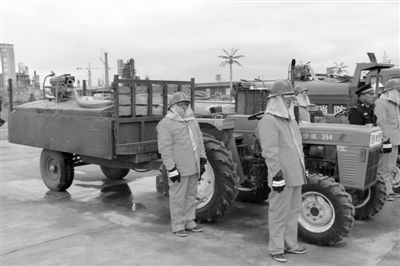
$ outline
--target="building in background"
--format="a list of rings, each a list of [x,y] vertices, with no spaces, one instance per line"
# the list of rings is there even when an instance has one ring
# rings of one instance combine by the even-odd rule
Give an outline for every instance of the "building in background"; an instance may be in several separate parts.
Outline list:
[[[28,87],[31,86],[31,81],[29,75],[29,71],[28,67],[23,64],[25,63],[20,63],[22,62],[18,63],[18,70],[16,74],[16,87],[20,89],[23,89]]]
[[[133,60],[132,58],[125,63],[124,63],[122,59],[118,59],[117,62],[117,66],[118,76],[122,78],[129,79],[140,79],[140,77],[136,76],[136,72],[134,58]]]
[[[122,77],[123,75],[125,66],[123,65],[125,65],[122,59],[118,59],[117,62],[117,73],[119,77]]]
[[[40,91],[40,76],[38,75],[37,74],[35,70],[33,76],[32,81],[32,85],[33,89],[39,89]]]
[[[6,44],[2,43],[4,44],[0,44],[0,54],[1,58],[2,76],[0,91],[6,90],[8,82],[8,78],[13,80],[14,90],[16,89],[16,78],[15,63],[14,48],[13,44]]]

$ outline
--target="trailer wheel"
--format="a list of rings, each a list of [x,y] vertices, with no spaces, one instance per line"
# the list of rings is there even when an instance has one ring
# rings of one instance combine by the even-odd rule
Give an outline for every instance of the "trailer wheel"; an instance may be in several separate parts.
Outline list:
[[[206,170],[198,184],[198,190],[196,206],[196,220],[210,222],[216,220],[223,215],[235,199],[237,195],[237,179],[234,173],[234,165],[228,152],[225,148],[222,142],[218,141],[215,137],[203,132],[203,136],[208,162],[206,166]],[[161,174],[156,177],[156,187],[158,192],[168,195],[169,189],[167,175],[164,165],[161,170]]]
[[[70,187],[73,181],[74,175],[74,170],[72,158],[71,154],[55,151],[43,149],[41,153],[40,160],[40,170],[42,179],[47,187],[51,190],[56,191],[64,191]]]
[[[115,168],[103,166],[100,166],[101,169],[104,175],[108,178],[114,180],[119,180],[124,178],[129,173],[130,169],[120,168]]]
[[[301,213],[299,219],[299,234],[305,241],[319,245],[334,245],[344,238],[348,236],[354,222],[354,209],[350,196],[345,190],[343,186],[327,176],[322,176],[313,174],[308,177],[309,181],[302,188],[302,202]]]
[[[355,208],[355,219],[366,219],[378,213],[382,208],[385,202],[386,192],[386,186],[384,182],[381,178],[378,178],[375,184],[371,187],[363,191],[359,190],[354,190],[348,191],[352,197],[352,201]]]

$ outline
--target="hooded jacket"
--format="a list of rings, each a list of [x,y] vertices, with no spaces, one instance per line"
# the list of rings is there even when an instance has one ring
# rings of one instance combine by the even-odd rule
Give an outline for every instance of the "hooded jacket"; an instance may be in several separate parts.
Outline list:
[[[298,107],[299,117],[299,121],[303,121],[310,122],[310,114],[307,109],[309,105],[311,105],[309,98],[306,94],[302,93],[298,93],[300,94],[296,95],[296,102]]]
[[[200,172],[200,157],[206,158],[202,135],[198,122],[194,117],[193,112],[189,108],[189,115],[183,119],[179,114],[172,110],[169,110],[166,116],[159,123],[157,127],[158,137],[158,149],[164,164],[169,171],[175,166],[182,176],[189,176]]]
[[[400,145],[400,112],[399,105],[392,101],[387,97],[385,97],[385,93],[380,96],[380,98],[375,101],[375,107],[374,111],[377,118],[377,125],[382,128],[384,140],[390,137],[390,142],[394,145]]]
[[[285,105],[281,96],[279,96],[268,99],[266,111],[263,117],[260,121],[256,130],[256,134],[260,141],[262,151],[262,155],[265,159],[266,164],[268,168],[268,180],[269,186],[271,186],[273,177],[281,170],[287,186],[298,186],[305,183],[305,177],[304,156],[302,148],[302,143],[300,131],[297,123],[292,112],[289,112]]]

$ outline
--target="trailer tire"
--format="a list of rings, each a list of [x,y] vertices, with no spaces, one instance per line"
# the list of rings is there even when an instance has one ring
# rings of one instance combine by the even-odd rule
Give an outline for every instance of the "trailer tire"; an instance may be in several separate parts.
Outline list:
[[[112,180],[120,180],[127,176],[130,170],[131,169],[121,168],[115,168],[103,166],[100,166],[101,169],[104,175],[108,178]]]
[[[219,217],[223,216],[227,209],[231,206],[237,195],[237,186],[238,180],[234,172],[234,166],[230,154],[225,148],[223,143],[210,134],[203,133],[204,144],[208,162],[206,166],[206,170],[199,182],[196,206],[196,220],[208,222],[216,221]],[[156,187],[158,192],[168,195],[169,191],[168,181],[165,166],[163,166],[161,170],[161,174],[156,177]]]
[[[72,156],[71,154],[55,151],[43,149],[41,153],[40,160],[40,171],[42,179],[47,187],[51,190],[56,191],[64,191],[70,187],[73,181],[74,175],[74,170]]]
[[[364,191],[358,191],[354,190],[350,193],[352,196],[355,209],[355,218],[363,220],[363,219],[367,219],[371,216],[373,216],[379,212],[382,208],[385,202],[386,192],[386,186],[384,182],[381,178],[378,178],[375,184],[371,187]]]
[[[299,219],[299,236],[307,242],[319,245],[334,245],[344,238],[348,236],[354,222],[354,208],[352,204],[351,196],[347,193],[342,185],[334,181],[334,179],[324,176],[313,174],[308,177],[308,182],[302,186],[302,202],[301,211]]]

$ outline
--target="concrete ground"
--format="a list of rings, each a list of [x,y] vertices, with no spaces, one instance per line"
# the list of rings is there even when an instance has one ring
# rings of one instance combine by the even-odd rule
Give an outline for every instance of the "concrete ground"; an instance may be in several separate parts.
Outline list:
[[[157,193],[155,187],[155,171],[141,173],[133,171],[122,181],[110,181],[103,176],[98,166],[91,165],[75,168],[75,181],[66,193],[49,191],[40,179],[39,162],[41,149],[11,144],[6,139],[6,127],[1,127],[0,153],[1,197],[1,236],[0,265],[209,265],[283,265],[271,259],[267,250],[268,234],[267,214],[268,204],[253,204],[236,202],[226,215],[216,223],[203,224],[206,230],[202,233],[191,233],[187,238],[178,238],[171,233],[169,222],[169,211],[167,198]],[[356,221],[349,237],[335,247],[324,247],[302,243],[310,251],[306,255],[288,255],[289,262],[284,265],[397,265],[400,260],[400,198],[392,202],[387,202],[381,212],[369,220]]]

